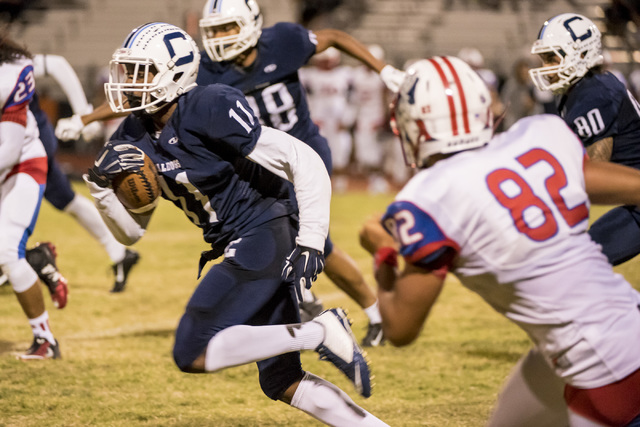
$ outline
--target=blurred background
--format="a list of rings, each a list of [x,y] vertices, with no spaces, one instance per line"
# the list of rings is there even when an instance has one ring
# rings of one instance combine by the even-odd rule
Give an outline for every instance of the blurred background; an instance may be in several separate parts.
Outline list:
[[[637,96],[640,85],[640,32],[640,0],[285,0],[258,0],[267,27],[281,21],[298,22],[311,29],[336,28],[347,32],[365,44],[378,46],[387,62],[401,69],[413,59],[440,54],[458,55],[475,67],[494,90],[497,103],[511,106],[507,110],[512,117],[504,117],[507,123],[522,116],[547,111],[553,101],[548,94],[536,93],[524,71],[536,64],[536,58],[528,53],[544,20],[561,13],[573,12],[582,14],[593,20],[602,32],[608,66]],[[133,28],[147,22],[164,21],[185,28],[199,44],[198,23],[205,0],[0,0],[0,20],[6,24],[12,37],[25,45],[33,53],[55,54],[64,56],[77,72],[90,102],[96,107],[104,101],[103,84],[106,79],[106,67],[113,52]],[[44,78],[37,82],[42,105],[55,125],[57,118],[71,116],[71,111],[63,93],[55,82]],[[59,159],[72,176],[84,167],[83,155],[91,156],[102,141],[81,141],[61,144]],[[352,155],[344,170],[347,175],[356,175],[364,169],[357,166],[357,155]],[[344,57],[338,62],[345,67],[357,66],[350,59]],[[381,140],[389,140],[386,125],[380,125]],[[358,123],[353,122],[343,124],[352,134]],[[403,181],[405,177],[400,176],[389,180]]]

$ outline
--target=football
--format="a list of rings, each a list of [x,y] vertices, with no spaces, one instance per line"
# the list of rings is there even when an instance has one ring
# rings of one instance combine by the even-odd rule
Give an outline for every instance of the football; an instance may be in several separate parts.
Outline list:
[[[133,172],[124,172],[115,177],[112,181],[112,186],[117,197],[126,208],[135,213],[143,213],[155,207],[158,198],[161,192],[158,178],[157,169],[149,157],[144,155],[144,165],[139,171]]]

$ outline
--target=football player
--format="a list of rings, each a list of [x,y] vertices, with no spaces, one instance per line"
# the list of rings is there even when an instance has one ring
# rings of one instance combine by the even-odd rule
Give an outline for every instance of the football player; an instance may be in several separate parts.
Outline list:
[[[393,345],[407,345],[417,338],[444,284],[446,273],[451,272],[469,289],[479,294],[487,303],[527,332],[544,360],[532,380],[545,383],[563,382],[565,402],[556,406],[569,408],[562,423],[531,423],[527,399],[521,399],[520,388],[512,388],[507,396],[511,403],[509,420],[493,418],[491,426],[567,425],[576,426],[619,426],[640,423],[640,320],[636,292],[621,276],[616,274],[587,231],[590,202],[640,204],[640,172],[625,166],[589,160],[579,139],[556,115],[540,115],[521,119],[506,132],[493,136],[490,92],[479,76],[462,60],[452,57],[436,57],[415,63],[408,70],[395,104],[395,122],[408,163],[421,169],[400,192],[381,219],[369,219],[361,232],[361,243],[375,258],[375,275],[385,335]],[[404,269],[398,270],[398,254],[403,255]]]
[[[83,196],[74,192],[66,175],[61,169],[55,157],[58,147],[58,141],[55,136],[53,127],[45,113],[41,110],[36,93],[33,98],[30,104],[30,109],[36,118],[41,140],[46,150],[48,163],[47,184],[44,195],[45,199],[57,209],[69,214],[97,240],[102,244],[113,263],[112,268],[115,280],[111,292],[122,292],[125,288],[129,273],[139,259],[139,255],[136,251],[128,249],[114,238],[102,220],[93,203]],[[34,77],[52,76],[63,90],[76,114],[90,113],[93,109],[87,101],[84,92],[75,72],[64,57],[54,55],[34,55]],[[83,128],[83,136],[88,140],[97,135],[100,129],[100,123],[94,123]]]
[[[558,99],[558,111],[567,124],[581,140],[591,160],[619,163],[638,169],[640,165],[640,120],[637,101],[620,81],[604,67],[600,32],[592,21],[578,14],[568,13],[553,17],[544,23],[531,50],[532,54],[539,55],[543,66],[529,71],[531,78],[539,90],[554,93]],[[490,426],[521,424],[525,419],[528,425],[566,425],[566,410],[562,404],[563,383],[541,374],[541,370],[548,369],[541,353],[535,347],[518,365],[503,388],[502,394],[489,422]],[[640,228],[637,222],[640,217],[640,212],[635,205],[624,205],[612,209],[594,222],[588,231],[594,241],[600,244],[602,251],[613,265],[618,265],[636,256],[640,251],[640,245],[636,239],[640,237]],[[514,403],[509,398],[516,395],[527,411],[513,411]]]
[[[591,160],[608,161],[640,169],[640,104],[615,76],[604,69],[600,31],[594,23],[586,17],[571,12],[553,17],[544,23],[530,51],[541,58],[543,66],[530,70],[531,78],[538,89],[552,92],[558,96],[558,111],[567,124],[581,139]],[[635,206],[624,205],[614,208],[594,222],[588,232],[593,239],[602,246],[602,250],[613,265],[618,265],[640,254],[640,210]]]
[[[206,55],[202,55],[197,83],[203,85],[222,83],[238,88],[244,93],[252,109],[262,124],[284,131],[308,144],[320,155],[330,174],[332,169],[330,149],[326,139],[320,135],[310,116],[305,93],[298,77],[298,71],[314,54],[319,53],[332,46],[360,60],[379,73],[381,78],[392,91],[396,90],[403,73],[372,56],[366,47],[345,33],[331,29],[312,32],[297,24],[289,23],[279,23],[269,28],[262,29],[263,18],[256,0],[208,0],[204,6],[200,29]],[[375,295],[365,281],[355,261],[339,248],[334,247],[328,238],[325,250],[327,276],[363,308],[369,319],[368,330],[363,342],[366,347],[383,343],[379,312]],[[59,121],[56,132],[59,138],[65,139],[78,135],[84,124],[114,116],[104,104],[89,115]]]
[[[197,84],[225,83],[240,89],[245,95],[255,113],[263,124],[282,130],[309,144],[322,158],[330,175],[332,171],[332,160],[328,142],[319,132],[310,115],[305,93],[298,76],[298,70],[314,55],[333,47],[362,62],[377,72],[388,87],[395,92],[403,75],[401,71],[375,58],[364,45],[345,33],[334,29],[311,31],[298,24],[281,22],[267,28],[262,28],[263,18],[256,0],[207,0],[200,23],[200,34],[207,55],[203,56]],[[368,331],[362,342],[366,347],[383,343],[378,306],[375,295],[364,279],[354,260],[347,254],[327,239],[325,250],[326,261],[325,272],[332,281],[358,303],[369,317]]]
[[[109,81],[104,87],[112,110],[130,114],[106,144],[85,179],[98,208],[114,235],[124,244],[132,244],[143,236],[154,209],[139,214],[127,210],[118,200],[109,182],[121,172],[139,170],[147,155],[157,167],[163,197],[183,211],[188,219],[202,230],[204,240],[212,247],[202,255],[199,267],[224,254],[224,260],[207,271],[189,301],[177,328],[173,356],[178,368],[187,373],[210,372],[257,361],[261,389],[268,397],[285,402],[332,426],[378,426],[387,425],[358,406],[345,393],[329,382],[301,369],[300,350],[315,350],[346,374],[365,398],[371,394],[370,373],[363,352],[354,339],[343,309],[329,309],[310,322],[300,323],[297,299],[323,269],[323,248],[329,226],[330,180],[319,156],[310,147],[284,132],[261,125],[241,91],[224,84],[196,85],[200,58],[196,44],[185,31],[166,23],[149,23],[134,30],[112,56]],[[293,183],[298,207],[291,201],[288,180]]]
[[[60,357],[59,345],[51,330],[38,275],[26,258],[26,243],[34,228],[45,188],[47,171],[47,158],[43,145],[39,138],[36,121],[29,109],[29,103],[35,91],[35,77],[30,53],[3,34],[0,38],[0,102],[2,108],[0,115],[0,237],[0,267],[6,275],[29,322],[33,333],[33,344],[20,358],[24,360],[55,359]],[[66,281],[56,281],[55,288],[51,289],[54,302],[61,308],[67,303]],[[52,248],[42,245],[38,253]]]

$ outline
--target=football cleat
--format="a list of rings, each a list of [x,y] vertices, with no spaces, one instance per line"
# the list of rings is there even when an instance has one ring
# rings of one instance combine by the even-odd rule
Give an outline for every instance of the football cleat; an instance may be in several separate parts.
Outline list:
[[[51,344],[47,339],[40,337],[34,337],[34,340],[31,346],[24,355],[19,356],[19,359],[24,360],[33,360],[56,359],[60,359],[61,355],[58,343],[56,339],[55,344]]]
[[[127,282],[128,276],[132,268],[136,265],[140,258],[138,252],[132,250],[126,249],[125,256],[122,261],[112,265],[112,269],[115,276],[115,280],[113,288],[110,292],[115,293],[124,291]]]
[[[26,251],[26,260],[35,271],[40,279],[50,292],[53,303],[56,308],[61,309],[66,306],[68,297],[68,282],[59,271],[56,265],[56,261],[57,255],[55,246],[49,242],[43,242],[35,244],[35,247]]]
[[[365,352],[358,346],[357,341],[350,328],[351,322],[342,308],[333,308],[325,311],[313,320],[323,326],[325,330],[325,336],[322,343],[316,349],[320,356],[320,360],[329,361],[347,376],[354,385],[356,391],[366,398],[370,397],[372,392],[371,374]]]
[[[369,323],[366,334],[361,343],[362,347],[373,347],[382,346],[385,344],[386,340],[383,332],[381,323],[377,323],[375,324]]]

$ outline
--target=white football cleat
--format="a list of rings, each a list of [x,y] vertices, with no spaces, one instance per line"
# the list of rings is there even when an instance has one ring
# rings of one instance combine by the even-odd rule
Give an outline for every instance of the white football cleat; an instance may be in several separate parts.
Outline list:
[[[350,379],[359,393],[366,398],[370,397],[372,392],[371,375],[365,352],[359,346],[350,328],[350,322],[343,308],[333,308],[324,311],[312,321],[321,324],[325,330],[325,336],[322,343],[316,348],[321,360],[330,361]]]

